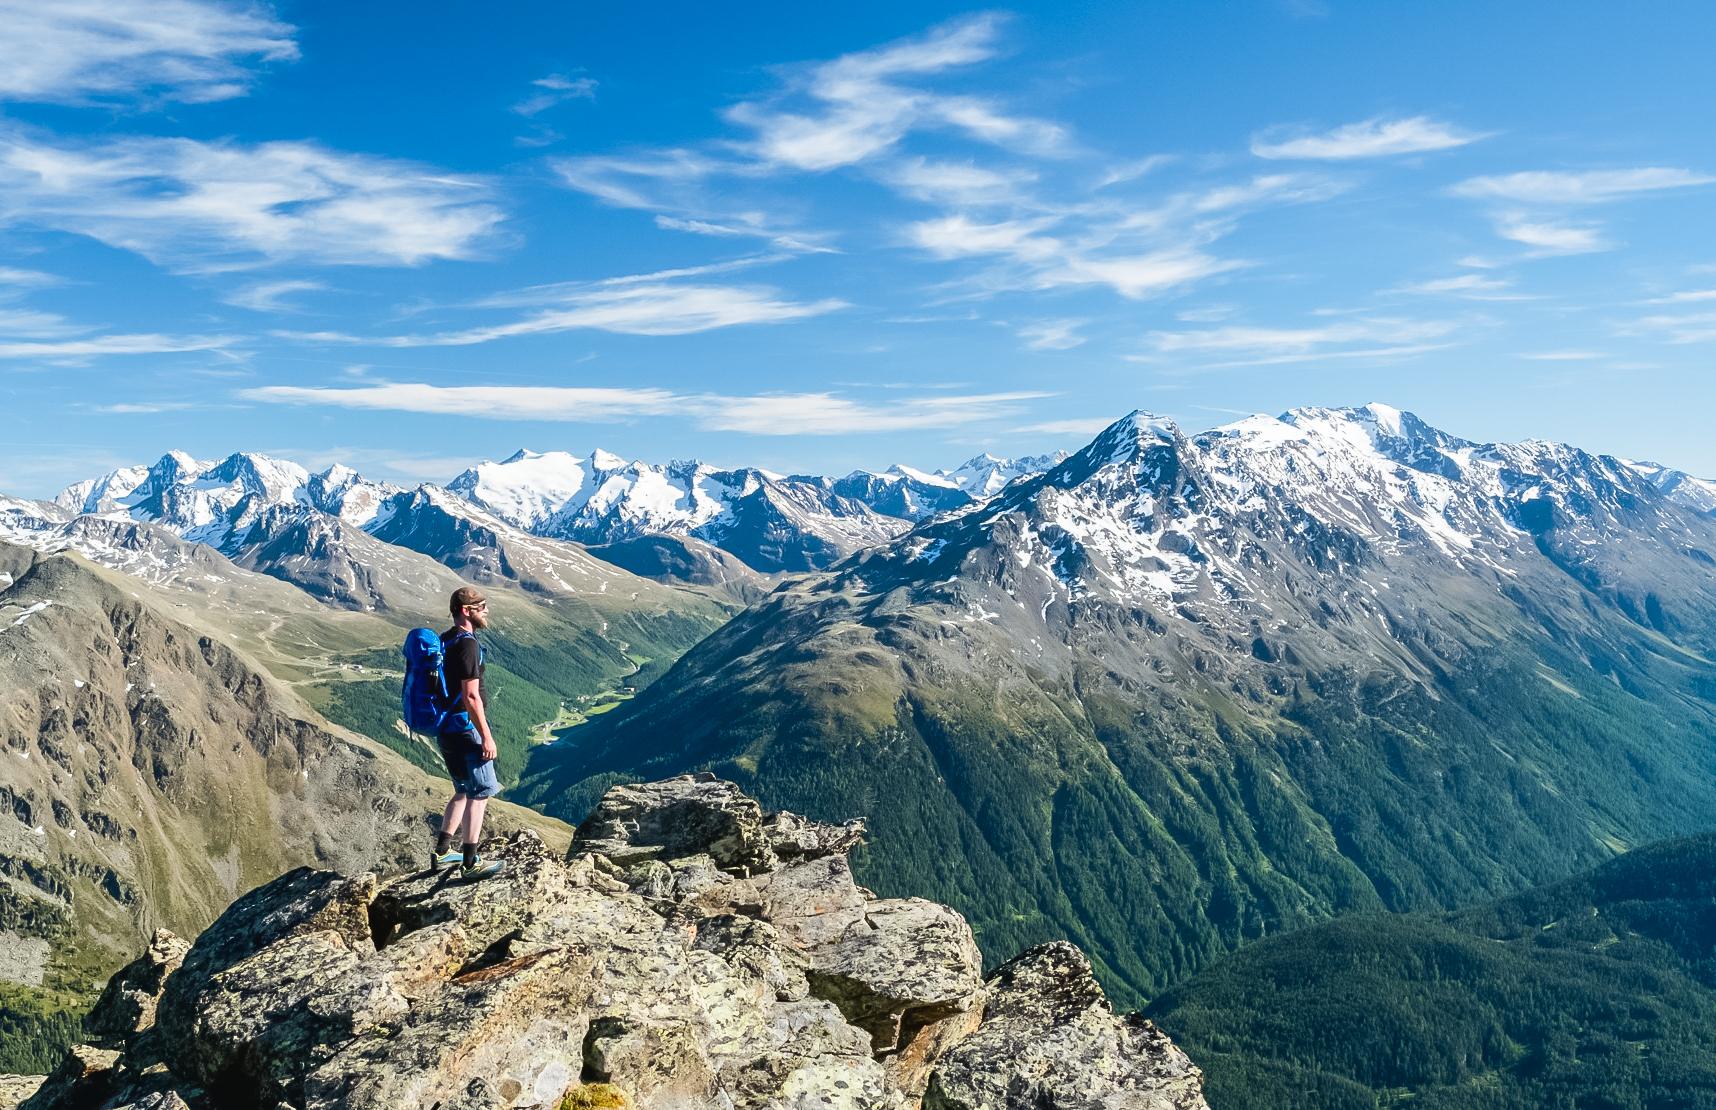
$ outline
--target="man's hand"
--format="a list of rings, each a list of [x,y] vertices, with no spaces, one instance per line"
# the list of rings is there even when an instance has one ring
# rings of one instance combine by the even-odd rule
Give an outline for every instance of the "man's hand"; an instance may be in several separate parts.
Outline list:
[[[491,738],[485,740],[482,746],[481,751],[482,758],[487,761],[493,761],[497,756],[497,750],[496,746]]]

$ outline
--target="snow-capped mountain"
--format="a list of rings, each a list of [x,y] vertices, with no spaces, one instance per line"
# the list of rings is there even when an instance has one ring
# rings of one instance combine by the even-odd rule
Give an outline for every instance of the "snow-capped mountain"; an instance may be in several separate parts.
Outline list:
[[[728,552],[762,573],[808,570],[828,565],[855,550],[890,539],[910,528],[909,522],[878,512],[863,502],[837,492],[828,478],[780,475],[756,468],[723,470],[692,460],[661,465],[627,460],[598,449],[583,459],[563,452],[536,453],[521,451],[501,463],[482,463],[457,476],[447,487],[506,522],[540,535],[573,540],[590,545],[609,545],[655,536],[693,538]]]
[[[1651,462],[1633,461],[1627,464],[1642,474],[1658,489],[1670,498],[1706,515],[1716,516],[1716,481],[1695,477],[1685,472]]]
[[[693,460],[661,465],[623,458],[599,448],[583,458],[564,452],[520,451],[502,462],[483,462],[456,477],[447,487],[517,528],[594,545],[624,544],[649,537],[672,537],[703,542],[732,554],[759,572],[798,571],[828,566],[854,551],[892,539],[924,519],[983,500],[1017,477],[1039,472],[1064,458],[1064,454],[1009,460],[983,454],[956,468],[932,473],[898,465],[881,472],[857,471],[838,479],[804,475],[785,476],[758,468],[721,469]]]
[[[1235,946],[1343,911],[1443,907],[1567,873],[1626,845],[1706,827],[1716,788],[1707,768],[1716,694],[1716,524],[1624,461],[1559,444],[1469,442],[1384,405],[1255,416],[1196,436],[1142,412],[1118,420],[1081,451],[965,510],[940,515],[819,575],[786,583],[693,648],[663,679],[535,766],[526,794],[572,813],[603,783],[704,768],[738,777],[765,796],[864,807],[872,814],[870,872],[881,886],[928,867],[920,844],[955,829],[969,847],[946,881],[959,884],[984,937],[1070,936],[1098,952],[1112,974],[1146,998]]]

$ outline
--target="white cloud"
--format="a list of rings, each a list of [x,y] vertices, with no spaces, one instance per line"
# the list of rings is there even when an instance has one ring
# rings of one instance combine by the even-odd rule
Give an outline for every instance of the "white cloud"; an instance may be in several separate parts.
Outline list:
[[[76,360],[111,355],[172,353],[193,351],[214,350],[231,345],[233,341],[230,337],[178,336],[155,334],[114,334],[89,337],[38,341],[0,341],[0,359]]]
[[[116,415],[147,415],[191,410],[206,407],[193,402],[122,402],[94,406],[92,411],[103,414]]]
[[[1019,402],[1052,396],[1038,391],[973,395],[903,398],[884,405],[867,404],[825,393],[702,398],[705,408],[698,419],[706,429],[762,435],[836,435],[954,427],[1000,418],[1015,413]]]
[[[160,264],[182,270],[228,269],[292,259],[325,263],[417,265],[435,259],[472,258],[503,218],[484,183],[408,162],[333,151],[309,142],[273,142],[252,146],[174,138],[123,138],[78,145],[57,145],[11,129],[0,132],[0,222],[57,228],[136,252]]]
[[[181,101],[213,101],[244,95],[249,75],[243,60],[290,61],[299,55],[291,27],[274,20],[259,6],[189,0],[0,0],[0,99],[77,104],[140,94]]]
[[[1176,156],[1167,154],[1157,154],[1116,165],[1107,170],[1097,182],[1095,188],[1102,189],[1117,184],[1133,181],[1146,176],[1178,160]]]
[[[1323,346],[1360,342],[1413,343],[1445,336],[1457,328],[1456,322],[1432,320],[1373,319],[1349,321],[1310,328],[1267,328],[1242,326],[1175,332],[1151,332],[1151,340],[1157,350],[1168,353],[1186,351],[1304,351]]]
[[[1577,172],[1538,171],[1471,178],[1452,187],[1451,195],[1475,199],[1508,201],[1523,204],[1554,206],[1573,206],[1608,202],[1643,193],[1705,185],[1714,182],[1716,178],[1684,169],[1660,167],[1645,167],[1633,169]]]
[[[862,403],[828,393],[747,395],[683,394],[659,388],[614,388],[526,386],[438,386],[420,383],[382,383],[352,387],[268,386],[241,390],[240,398],[267,403],[323,406],[499,419],[568,422],[611,422],[644,417],[678,416],[693,419],[704,429],[762,435],[831,435],[951,427],[999,418],[1015,412],[1019,403],[1052,395],[1034,392],[906,397],[883,404]]]
[[[531,84],[537,91],[512,107],[512,111],[528,118],[571,99],[594,99],[598,83],[595,79],[585,76],[569,77],[559,74],[554,74],[535,80]]]
[[[1028,348],[1035,350],[1064,350],[1074,348],[1086,342],[1085,337],[1076,334],[1078,329],[1090,321],[1082,319],[1053,319],[1033,322],[1019,327],[1015,333],[1025,341]]]
[[[1572,225],[1533,219],[1515,214],[1502,217],[1496,225],[1497,233],[1502,237],[1534,248],[1534,254],[1543,255],[1593,253],[1611,249],[1611,245],[1603,239],[1600,228],[1592,225]]]
[[[19,288],[37,288],[61,284],[62,280],[57,276],[43,272],[0,266],[0,286]]]
[[[1112,416],[1077,418],[1048,421],[1017,427],[1010,430],[1015,433],[1030,434],[1085,436],[1095,436],[1115,422]]]
[[[1516,301],[1538,299],[1533,295],[1516,292],[1510,280],[1489,277],[1479,274],[1464,274],[1404,285],[1385,292],[1429,296],[1449,296],[1467,300],[1490,301]]]
[[[1224,361],[1200,363],[1206,367],[1275,364],[1326,359],[1383,358],[1417,354],[1449,345],[1443,341],[1459,328],[1458,321],[1387,318],[1350,319],[1310,328],[1270,328],[1240,326],[1172,332],[1154,331],[1147,337],[1156,354],[1147,360],[1159,361],[1161,356],[1189,355],[1226,357]]]
[[[1621,329],[1622,334],[1653,336],[1675,344],[1701,343],[1716,340],[1716,311],[1681,314],[1662,314],[1646,316]]]
[[[1025,169],[995,170],[979,166],[971,162],[934,161],[920,157],[900,160],[882,168],[878,175],[889,186],[914,198],[934,203],[973,205],[1004,203],[1018,199],[1021,188],[1037,180],[1037,174]]]
[[[823,314],[847,306],[834,298],[805,303],[785,300],[769,287],[695,284],[641,283],[578,287],[559,294],[562,307],[547,309],[508,323],[429,334],[368,337],[326,332],[303,333],[281,332],[282,337],[324,342],[397,348],[474,345],[505,338],[587,329],[634,335],[682,335],[736,325],[774,323]]]
[[[1260,133],[1252,138],[1251,152],[1259,158],[1273,159],[1344,160],[1428,152],[1454,148],[1486,138],[1487,134],[1468,132],[1424,116],[1388,120],[1380,117],[1345,125],[1323,133],[1299,133],[1289,137],[1279,131]]]
[[[1641,303],[1652,304],[1680,304],[1716,301],[1716,289],[1704,289],[1677,292],[1661,297],[1649,299]]]
[[[0,334],[12,338],[30,338],[34,339],[59,338],[86,333],[92,329],[86,326],[76,325],[57,313],[21,308],[9,308],[0,306]]]
[[[323,282],[310,280],[286,280],[275,282],[256,283],[236,290],[223,298],[224,303],[260,312],[272,312],[295,311],[295,307],[287,302],[287,298],[296,293],[323,291],[328,288]]]
[[[785,232],[770,228],[765,225],[760,214],[740,213],[736,223],[729,224],[657,214],[654,218],[655,225],[661,228],[707,236],[729,238],[757,238],[765,240],[776,249],[797,254],[820,253],[839,253],[837,249],[825,244],[826,236],[819,233],[806,234]]]
[[[521,420],[610,422],[639,416],[670,415],[681,398],[668,389],[504,386],[439,386],[417,383],[383,383],[353,387],[266,386],[243,389],[238,394],[242,399],[273,403]]]
[[[994,102],[974,97],[937,94],[907,83],[909,79],[927,77],[987,60],[998,54],[999,16],[979,15],[944,24],[923,35],[807,67],[788,81],[785,99],[797,96],[812,103],[809,112],[780,108],[783,97],[734,105],[725,117],[754,133],[742,146],[761,163],[807,171],[823,171],[862,162],[888,152],[912,130],[922,127],[948,127],[990,144],[1037,153],[1052,152],[1064,142],[1063,130],[1049,122],[1010,115]]]
[[[1095,284],[1106,285],[1132,300],[1159,294],[1209,276],[1237,268],[1244,263],[1219,259],[1192,247],[1172,247],[1140,253],[1097,253],[1042,231],[1054,224],[1052,219],[1017,220],[982,223],[960,214],[916,222],[907,229],[911,242],[939,258],[1000,257],[1015,264],[1020,274],[1010,279],[1003,275],[994,276],[1009,284],[1038,289]]]

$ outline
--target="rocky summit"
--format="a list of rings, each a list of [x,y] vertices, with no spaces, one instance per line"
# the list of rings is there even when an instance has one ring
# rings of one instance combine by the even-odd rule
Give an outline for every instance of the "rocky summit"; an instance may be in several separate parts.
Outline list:
[[[1146,1019],[1115,1015],[1077,947],[1059,942],[1028,950],[985,979],[971,929],[953,909],[917,898],[880,899],[854,882],[846,853],[862,839],[862,824],[831,825],[764,810],[731,783],[704,775],[610,788],[563,858],[526,830],[484,849],[506,867],[490,879],[466,883],[449,870],[384,878],[299,868],[243,896],[189,947],[165,933],[113,979],[87,1026],[96,1043],[75,1047],[21,1110],[266,1107],[470,1110],[595,1107],[991,1110],[1191,1110],[1205,1107],[1200,1070]]]

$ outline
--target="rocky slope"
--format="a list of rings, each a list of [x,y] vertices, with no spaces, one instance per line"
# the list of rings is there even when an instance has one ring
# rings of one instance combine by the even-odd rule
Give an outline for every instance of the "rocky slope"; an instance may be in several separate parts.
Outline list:
[[[0,982],[23,993],[0,999],[0,1012],[33,999],[78,999],[159,926],[195,933],[237,894],[286,867],[313,862],[350,869],[396,865],[419,857],[429,834],[425,815],[440,808],[444,787],[388,751],[327,724],[291,691],[263,672],[239,636],[209,620],[209,594],[183,601],[205,619],[190,623],[176,616],[178,592],[105,571],[70,553],[51,555],[0,543],[0,687],[8,691],[0,722],[0,937],[10,956],[0,963]],[[555,822],[513,811],[502,821],[527,822],[552,834]],[[340,622],[331,621],[321,631],[333,643]],[[253,605],[268,595],[261,586],[246,596]]]
[[[422,872],[392,879],[298,869],[242,897],[188,948],[167,936],[114,978],[90,1022],[101,1043],[75,1049],[24,1107],[29,1110],[256,1107],[486,1110],[593,1106],[970,1110],[1199,1110],[1201,1074],[1150,1022],[1114,1015],[1078,949],[1061,942],[1023,953],[984,981],[971,931],[953,910],[917,899],[878,899],[854,883],[846,857],[862,827],[820,825],[786,813],[768,814],[726,782],[688,778],[610,791],[562,858],[526,832],[496,848],[508,869],[478,884]]]
[[[1142,1000],[1242,943],[1342,911],[1449,907],[1554,879],[1633,844],[1700,828],[1716,803],[1716,784],[1698,770],[1716,714],[1716,524],[1625,462],[1555,444],[1473,444],[1382,406],[1258,417],[1190,439],[1169,423],[1133,413],[1047,473],[1012,483],[982,506],[928,520],[910,534],[780,590],[710,637],[630,706],[595,723],[574,744],[541,754],[525,787],[537,802],[575,819],[614,780],[709,766],[770,802],[826,817],[845,810],[873,815],[874,847],[862,860],[865,880],[885,891],[918,890],[960,907],[993,957],[1050,936],[1070,936],[1088,949],[1113,994]]]

